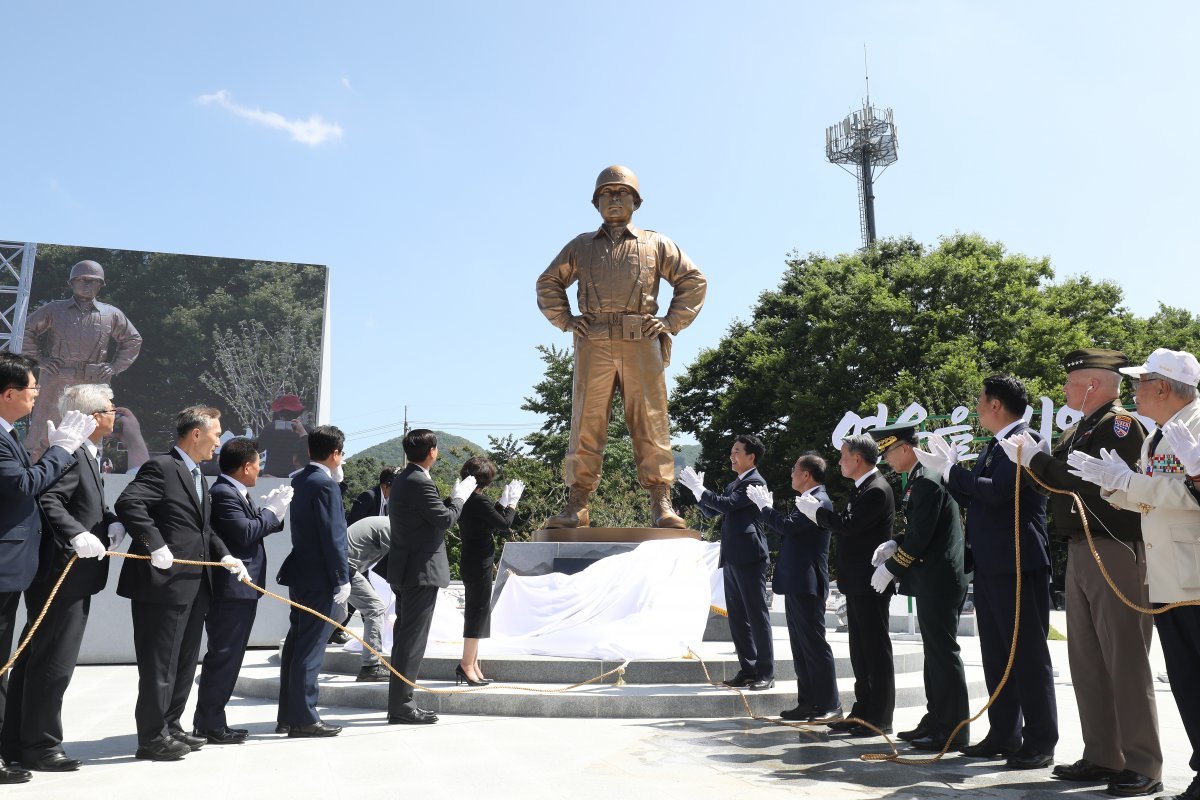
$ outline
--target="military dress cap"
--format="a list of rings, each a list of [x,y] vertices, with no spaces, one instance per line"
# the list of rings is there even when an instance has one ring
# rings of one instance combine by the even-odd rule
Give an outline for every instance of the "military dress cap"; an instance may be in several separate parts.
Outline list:
[[[1131,364],[1125,354],[1121,351],[1098,348],[1082,348],[1070,352],[1063,357],[1063,364],[1068,373],[1082,369],[1100,369],[1117,372]]]
[[[902,423],[871,429],[866,431],[877,444],[881,456],[897,444],[909,444],[914,446],[918,445],[917,427],[915,423]]]

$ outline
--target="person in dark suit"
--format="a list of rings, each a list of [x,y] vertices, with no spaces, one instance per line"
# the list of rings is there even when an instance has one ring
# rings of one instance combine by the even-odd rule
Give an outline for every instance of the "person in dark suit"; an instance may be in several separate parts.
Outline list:
[[[766,576],[769,560],[765,531],[759,515],[759,508],[746,494],[751,486],[767,486],[756,468],[765,454],[765,447],[757,436],[746,434],[735,438],[730,450],[730,464],[737,476],[720,495],[703,488],[703,475],[688,467],[681,472],[680,479],[695,495],[702,515],[706,518],[722,515],[720,555],[729,626],[739,661],[739,673],[723,682],[730,687],[764,690],[774,687],[774,655],[769,613],[766,601]]]
[[[292,478],[293,497],[291,527],[292,550],[281,565],[277,581],[288,588],[291,600],[328,616],[347,601],[351,590],[347,548],[347,526],[340,488],[345,434],[335,426],[319,426],[308,434],[309,464]],[[277,732],[286,732],[290,738],[336,736],[342,727],[325,724],[317,714],[318,677],[331,624],[293,607],[289,615],[289,628],[281,653]]]
[[[1046,524],[1046,499],[1030,478],[1022,482],[1019,520],[1021,563],[1016,565],[1014,549],[1014,497],[1017,468],[997,441],[1024,432],[1039,440],[1022,418],[1029,403],[1025,386],[1015,377],[1000,375],[985,378],[976,405],[980,425],[994,434],[971,470],[957,464],[958,452],[938,435],[927,438],[932,452],[915,451],[923,467],[942,477],[956,502],[967,508],[966,536],[969,564],[973,564],[975,613],[987,688],[992,693],[1005,672],[1012,641],[1016,611],[1016,576],[1019,568],[1022,579],[1018,638],[1013,668],[1005,687],[988,710],[990,730],[981,742],[961,749],[968,757],[991,758],[1005,755],[1010,769],[1032,769],[1051,766],[1058,735],[1053,669],[1046,641],[1051,597],[1051,576]]]
[[[210,529],[210,495],[198,464],[211,458],[219,443],[221,429],[218,409],[194,405],[181,411],[176,418],[177,445],[171,452],[148,459],[117,500],[116,513],[130,535],[130,554],[150,556],[150,560],[125,559],[116,592],[130,601],[139,680],[138,695],[134,711],[137,730],[137,759],[175,761],[206,744],[204,739],[187,734],[179,724],[195,677],[205,615],[210,604],[216,577],[210,567],[174,564],[174,559],[219,561],[240,578],[246,576],[245,567]]]
[[[233,692],[254,622],[260,593],[230,575],[217,575],[214,582],[212,602],[205,620],[207,648],[201,667],[192,735],[215,745],[241,744],[248,735],[246,729],[230,729],[227,724],[225,708]],[[291,486],[276,487],[264,499],[262,508],[256,507],[248,491],[257,485],[261,464],[257,443],[244,437],[232,438],[222,446],[218,458],[221,475],[211,487],[211,527],[232,555],[242,560],[253,583],[263,587],[266,582],[267,566],[264,538],[283,529],[283,520],[293,495]]]
[[[106,385],[78,385],[67,389],[59,406],[65,412],[87,417],[96,426],[84,444],[73,449],[73,461],[64,459],[65,447],[73,442],[62,439],[63,429],[50,436],[52,444],[36,467],[19,457],[25,450],[8,435],[0,436],[0,494],[4,502],[0,517],[9,524],[27,495],[14,491],[24,475],[27,488],[36,492],[44,480],[58,476],[60,462],[67,466],[61,478],[37,498],[43,512],[41,556],[43,563],[24,593],[28,618],[23,639],[70,558],[77,553],[81,557],[58,592],[39,629],[11,672],[3,714],[0,748],[6,760],[20,762],[20,769],[0,765],[0,784],[29,780],[29,771],[70,771],[80,768],[81,762],[64,755],[61,713],[63,695],[72,676],[90,606],[90,596],[104,587],[108,564],[102,561],[108,544],[108,525],[116,520],[104,506],[95,445],[113,429],[112,392]],[[0,401],[0,422],[11,423],[9,401],[14,402],[19,417],[35,392],[6,390]],[[4,353],[0,357],[0,377],[7,385],[16,377],[10,372],[15,365],[21,382],[31,378],[28,367]],[[6,616],[10,609],[15,610],[16,591],[11,591],[12,601],[3,600],[6,617],[0,621],[0,632],[5,638],[0,652],[7,661],[14,622]],[[35,546],[23,562],[15,557],[0,568],[11,572],[3,581],[12,580],[12,569],[28,570],[39,557]],[[6,523],[0,530],[4,550],[12,549],[14,527]],[[33,533],[26,541],[37,538],[37,509],[31,496]],[[7,588],[0,592],[0,600],[8,596]]]
[[[350,511],[347,515],[347,524],[349,525],[369,516],[384,516],[388,514],[387,505],[390,494],[392,482],[397,472],[396,467],[388,466],[382,469],[379,475],[377,487],[360,493],[353,503]]]
[[[829,590],[828,559],[830,533],[813,522],[795,507],[787,516],[772,508],[773,496],[764,486],[750,486],[746,493],[761,510],[763,523],[779,535],[780,549],[774,572],[772,588],[776,594],[783,595],[790,642],[797,680],[797,707],[780,712],[782,719],[813,722],[832,722],[844,717],[837,685],[834,659],[825,635],[825,605]],[[824,487],[826,461],[815,452],[807,452],[796,461],[791,474],[791,487],[802,495],[812,494],[825,509],[832,510],[832,504]]]
[[[906,423],[869,430],[885,460],[895,472],[908,475],[902,502],[906,531],[878,546],[870,562],[876,569],[871,582],[877,592],[886,592],[895,579],[899,581],[901,593],[915,598],[917,620],[924,650],[924,684],[928,710],[915,729],[897,734],[917,749],[940,751],[958,724],[970,717],[965,673],[957,640],[959,619],[969,581],[964,569],[964,542],[959,507],[938,476],[919,466],[914,450],[918,442],[916,424]],[[955,735],[951,747],[957,749],[969,744],[969,726],[964,725]]]
[[[855,482],[842,512],[824,508],[816,498],[806,494],[796,499],[797,508],[811,520],[837,535],[838,588],[845,597],[851,662],[855,678],[855,701],[849,716],[868,722],[890,734],[895,702],[895,683],[893,657],[889,628],[891,588],[878,594],[871,587],[871,559],[875,549],[892,536],[895,512],[894,497],[890,486],[877,469],[878,449],[870,434],[859,434],[843,439],[839,464],[843,476]],[[832,722],[830,728],[858,738],[877,735],[871,729],[849,720]]]
[[[464,645],[462,658],[456,669],[456,684],[461,681],[473,686],[489,683],[478,665],[478,639],[490,637],[490,604],[495,553],[495,536],[509,530],[515,518],[517,504],[524,490],[524,483],[516,479],[506,486],[497,502],[493,503],[484,492],[495,478],[497,470],[494,464],[485,456],[476,456],[466,461],[460,471],[460,478],[475,477],[475,489],[465,502],[459,521],[461,541],[460,560],[460,575],[464,585]]]
[[[445,533],[459,518],[467,498],[475,488],[476,480],[471,475],[456,482],[449,499],[443,500],[429,472],[439,455],[436,435],[429,429],[415,429],[404,435],[403,446],[409,463],[394,479],[388,505],[392,536],[387,578],[396,596],[396,619],[393,632],[392,667],[414,683],[419,675],[439,590],[449,585],[450,574],[445,544]],[[417,707],[413,700],[413,686],[393,675],[389,682],[388,724],[432,724],[439,719],[435,713]]]

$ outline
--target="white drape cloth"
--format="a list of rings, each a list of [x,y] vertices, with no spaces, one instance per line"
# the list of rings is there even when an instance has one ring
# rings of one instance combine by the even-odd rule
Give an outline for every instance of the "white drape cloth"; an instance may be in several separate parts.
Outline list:
[[[720,545],[688,539],[646,541],[630,552],[605,557],[575,575],[510,576],[492,612],[492,638],[481,642],[481,655],[526,654],[584,658],[625,659],[678,658],[701,643],[715,587],[722,586],[716,566]]]

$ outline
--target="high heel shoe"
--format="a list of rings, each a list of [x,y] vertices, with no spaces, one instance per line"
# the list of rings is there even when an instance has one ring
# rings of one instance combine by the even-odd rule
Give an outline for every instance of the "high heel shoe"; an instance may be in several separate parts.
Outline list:
[[[489,681],[476,681],[466,674],[461,665],[456,665],[455,669],[456,681],[456,686],[460,685],[465,682],[469,686],[475,687],[488,685]]]

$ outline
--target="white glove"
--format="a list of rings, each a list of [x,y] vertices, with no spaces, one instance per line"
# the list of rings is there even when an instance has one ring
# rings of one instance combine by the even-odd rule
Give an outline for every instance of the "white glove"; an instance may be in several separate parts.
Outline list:
[[[884,593],[893,580],[895,578],[885,565],[881,564],[876,567],[871,579],[871,584],[877,593]]]
[[[680,474],[678,480],[693,493],[698,502],[701,498],[704,490],[703,482],[705,473],[697,473],[692,467],[688,466],[683,469]]]
[[[1021,433],[1010,436],[998,442],[1006,455],[1014,464],[1018,462],[1018,444],[1020,448],[1020,464],[1025,467],[1029,467],[1035,454],[1040,451],[1049,454],[1049,444],[1048,440],[1036,441],[1028,431],[1022,431]]]
[[[502,493],[499,502],[501,506],[506,507],[515,508],[519,501],[526,485],[521,480],[515,480],[506,485]]]
[[[914,448],[914,454],[922,466],[934,474],[944,476],[951,466],[957,462],[957,450],[940,436],[931,435],[926,438],[929,451]]]
[[[1127,490],[1130,480],[1134,473],[1126,463],[1113,450],[1101,449],[1101,458],[1096,458],[1080,451],[1071,452],[1068,457],[1069,473],[1089,482],[1099,485],[1102,489],[1108,491]]]
[[[1184,467],[1189,477],[1200,475],[1200,444],[1189,429],[1177,420],[1168,423],[1162,428],[1163,436],[1169,443],[1172,450]]]
[[[222,557],[221,562],[234,576],[238,581],[249,580],[249,575],[242,561],[235,557],[229,555]]]
[[[337,468],[331,471],[331,476],[335,483],[341,484],[344,480],[344,471],[343,467],[340,463]]]
[[[889,539],[876,548],[871,559],[871,565],[874,567],[879,567],[893,555],[898,548],[898,543],[894,540]]]
[[[77,410],[73,410],[64,415],[57,429],[52,421],[47,421],[47,434],[48,446],[59,446],[72,454],[95,429],[96,423],[92,416],[83,414]]]
[[[817,511],[821,507],[821,503],[817,498],[810,494],[806,494],[796,497],[795,502],[797,509],[814,523],[817,523]]]
[[[343,606],[347,601],[351,592],[351,584],[347,583],[338,587],[337,590],[333,596],[333,600],[336,605]],[[470,476],[473,480],[473,476]]]
[[[293,498],[294,490],[291,486],[280,486],[268,493],[264,499],[263,506],[272,512],[278,520],[282,520],[286,513],[288,507]]]
[[[756,505],[761,511],[773,505],[773,494],[764,486],[755,484],[747,487],[747,498]]]
[[[463,502],[469,497],[476,487],[477,481],[475,476],[470,475],[455,483],[450,495],[452,500]]]
[[[106,554],[106,548],[98,537],[89,532],[84,531],[77,534],[71,539],[71,544],[79,558],[95,558],[99,560],[104,558]]]
[[[124,524],[118,521],[109,524],[107,531],[110,541],[110,546],[113,550],[117,549],[126,536],[126,530]]]
[[[168,546],[165,545],[150,553],[150,561],[153,566],[159,569],[164,570],[168,569],[173,563],[173,556]]]

